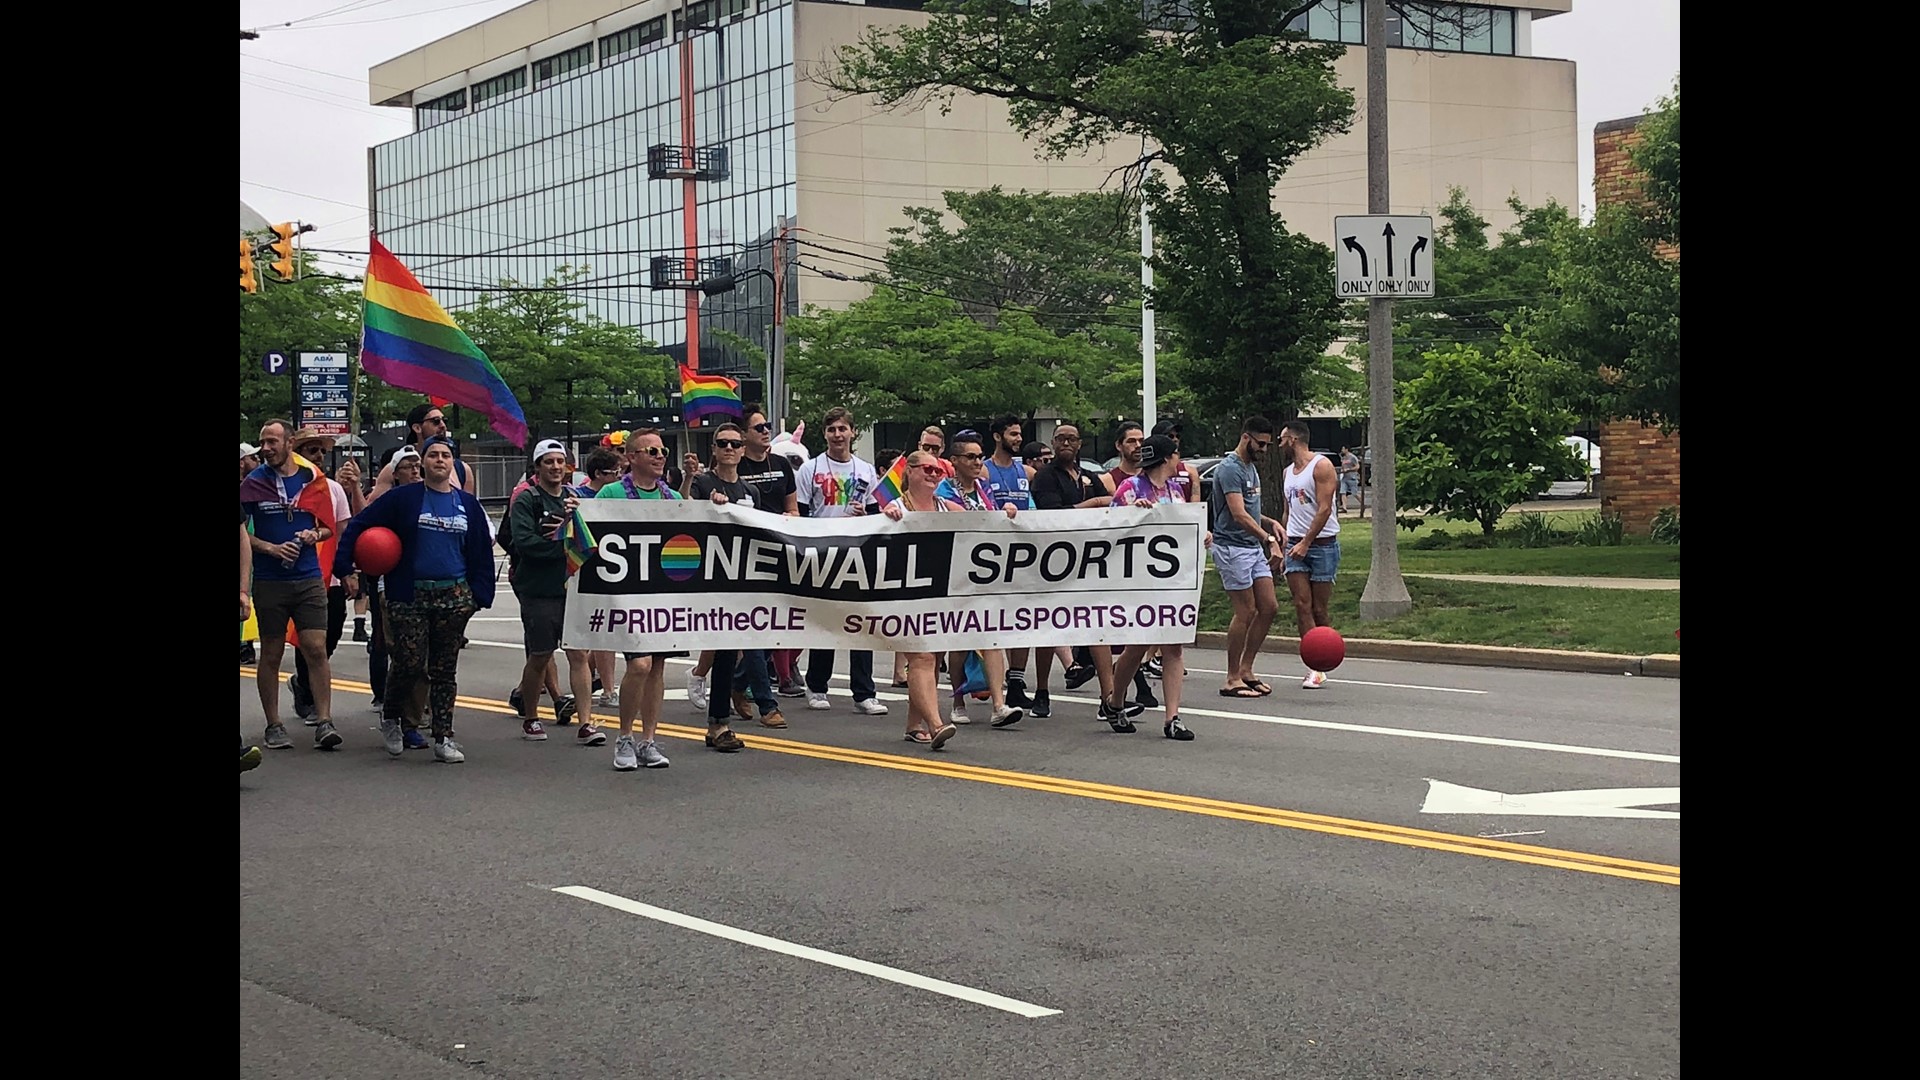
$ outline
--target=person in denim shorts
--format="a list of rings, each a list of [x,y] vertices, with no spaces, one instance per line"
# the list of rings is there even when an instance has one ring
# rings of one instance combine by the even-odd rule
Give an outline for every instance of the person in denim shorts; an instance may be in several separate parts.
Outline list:
[[[1302,636],[1315,627],[1329,625],[1329,603],[1340,560],[1339,521],[1335,512],[1337,470],[1331,460],[1310,450],[1310,429],[1304,421],[1294,420],[1284,424],[1279,436],[1286,528],[1284,572]],[[1302,689],[1321,689],[1326,681],[1325,673],[1309,670]]]

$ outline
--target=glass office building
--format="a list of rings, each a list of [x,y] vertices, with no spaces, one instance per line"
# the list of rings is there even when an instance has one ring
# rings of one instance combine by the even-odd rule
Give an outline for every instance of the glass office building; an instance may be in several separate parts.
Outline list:
[[[563,267],[586,268],[573,293],[593,315],[639,328],[650,340],[684,356],[686,292],[649,288],[652,259],[685,256],[682,180],[649,178],[648,148],[682,144],[680,37],[693,30],[695,146],[726,148],[727,177],[698,181],[697,232],[700,258],[731,257],[739,272],[769,265],[780,219],[794,216],[792,5],[787,1],[709,0],[673,10],[479,79],[414,105],[417,131],[371,150],[370,177],[374,232],[449,309],[456,310],[504,279],[536,286]],[[767,274],[748,274],[733,293],[703,299],[702,327],[717,325],[763,344],[772,322],[772,288]],[[739,371],[746,361],[703,337],[702,367]]]

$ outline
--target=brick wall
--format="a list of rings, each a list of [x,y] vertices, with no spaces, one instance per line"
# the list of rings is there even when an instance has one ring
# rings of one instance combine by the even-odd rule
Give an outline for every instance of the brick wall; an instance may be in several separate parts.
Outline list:
[[[1680,505],[1680,434],[1662,435],[1658,428],[1645,426],[1635,420],[1618,420],[1605,423],[1600,430],[1602,511],[1621,516],[1628,533],[1648,534],[1654,516],[1663,507]],[[1602,122],[1595,127],[1595,205],[1604,206],[1641,199],[1641,178],[1627,154],[1639,140],[1638,126],[1645,116]]]

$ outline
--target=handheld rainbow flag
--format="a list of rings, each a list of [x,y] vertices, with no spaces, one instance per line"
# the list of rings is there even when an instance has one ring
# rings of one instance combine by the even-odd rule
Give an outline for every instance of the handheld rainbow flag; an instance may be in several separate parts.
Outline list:
[[[524,446],[528,434],[522,409],[493,364],[414,277],[376,238],[370,238],[370,257],[366,275],[361,362],[364,371],[396,388],[411,390],[478,411],[513,445]]]
[[[703,416],[714,415],[742,416],[743,410],[736,380],[720,375],[704,375],[682,363],[680,369],[683,400],[683,422],[690,424]]]
[[[907,454],[901,454],[895,460],[884,475],[880,479],[875,491],[876,501],[883,506],[904,496],[907,488]]]
[[[578,507],[573,512],[565,528],[563,547],[565,551],[569,576],[578,572],[586,563],[597,543],[585,522]]]

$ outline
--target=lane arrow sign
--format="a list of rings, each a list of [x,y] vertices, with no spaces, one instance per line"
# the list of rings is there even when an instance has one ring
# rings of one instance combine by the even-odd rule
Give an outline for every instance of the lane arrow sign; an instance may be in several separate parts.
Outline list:
[[[1394,231],[1390,221],[1383,226],[1383,234],[1385,241],[1386,258],[1385,262],[1389,275],[1394,265],[1393,244]]]
[[[1358,256],[1361,264],[1360,277],[1365,278],[1370,277],[1366,250],[1357,242],[1357,238],[1353,236],[1343,237],[1343,246]]]
[[[1424,236],[1418,236],[1413,246],[1409,258],[1408,277],[1412,278],[1418,276],[1416,268],[1418,254],[1428,246],[1428,238]]]
[[[1679,787],[1595,789],[1540,792],[1527,794],[1510,794],[1464,786],[1427,778],[1430,787],[1420,812],[1428,814],[1500,815],[1540,817],[1596,817],[1679,820],[1679,811],[1639,809],[1643,807],[1680,803]]]

